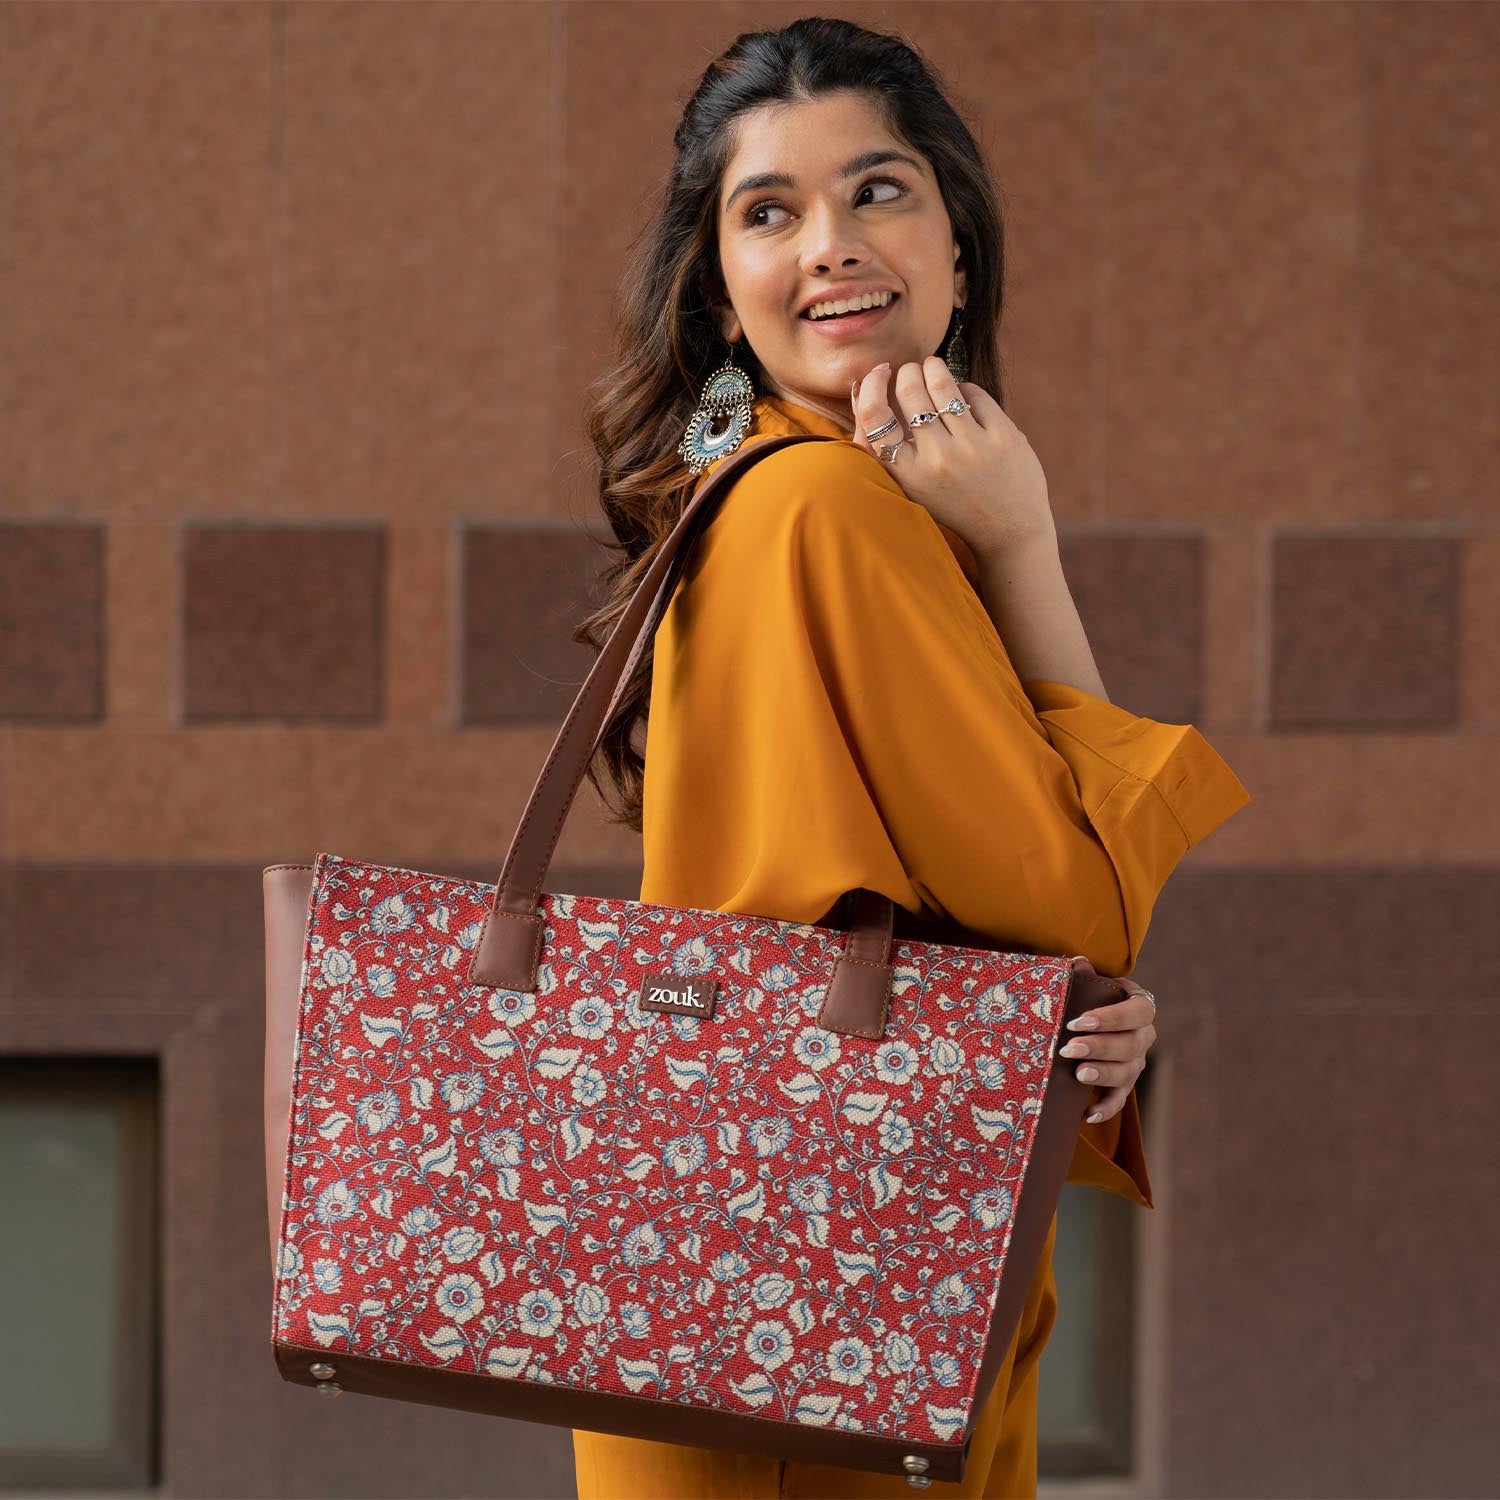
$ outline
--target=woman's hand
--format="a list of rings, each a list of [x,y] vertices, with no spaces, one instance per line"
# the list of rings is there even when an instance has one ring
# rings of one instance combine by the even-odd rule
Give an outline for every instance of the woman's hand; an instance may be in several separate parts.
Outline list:
[[[1124,1000],[1084,1012],[1068,1025],[1080,1032],[1059,1051],[1063,1057],[1090,1059],[1075,1070],[1081,1081],[1094,1083],[1106,1091],[1103,1100],[1097,1100],[1087,1118],[1091,1123],[1106,1120],[1120,1112],[1145,1065],[1146,1055],[1158,1036],[1154,1024],[1155,1006],[1137,982],[1123,977],[1115,980],[1131,992]],[[1096,973],[1090,961],[1080,956],[1074,963]],[[1087,1022],[1090,1017],[1097,1019],[1097,1029],[1088,1029]],[[1095,1077],[1085,1076],[1090,1068],[1095,1070]]]
[[[879,458],[879,450],[904,439],[893,461],[885,464],[909,498],[922,504],[936,519],[959,534],[981,557],[1054,530],[1044,471],[1027,440],[994,398],[976,384],[955,381],[944,359],[934,354],[921,363],[903,363],[895,372],[893,392],[889,363],[876,366],[851,388],[856,441]],[[939,419],[911,430],[910,417],[929,409],[939,412]],[[960,396],[971,405],[968,412],[956,416],[942,409],[951,400]],[[895,416],[899,424],[872,442],[864,436]]]

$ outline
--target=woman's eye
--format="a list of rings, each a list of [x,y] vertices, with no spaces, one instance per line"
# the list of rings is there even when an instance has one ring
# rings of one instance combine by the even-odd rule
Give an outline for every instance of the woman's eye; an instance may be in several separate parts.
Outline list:
[[[856,197],[856,202],[866,189],[881,185],[893,187],[897,190],[893,196],[878,201],[891,202],[906,194],[907,190],[904,184],[896,179],[880,177],[871,179],[862,184]],[[755,216],[771,209],[783,206],[772,200],[761,200],[746,210],[743,215],[743,222],[750,227],[770,227],[762,223],[755,223]]]

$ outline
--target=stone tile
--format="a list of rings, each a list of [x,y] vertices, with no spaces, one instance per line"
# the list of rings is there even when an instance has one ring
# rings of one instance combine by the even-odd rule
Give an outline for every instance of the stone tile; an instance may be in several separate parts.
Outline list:
[[[1197,722],[1202,708],[1200,692],[1203,602],[1203,548],[1199,537],[1099,533],[1071,534],[1060,529],[1059,547],[1068,584],[1111,700],[1140,715],[1174,723]]]
[[[191,733],[30,730],[10,740],[12,774],[10,856],[39,861],[241,861],[254,866],[309,858],[320,849],[410,867],[439,851],[480,860],[493,874],[508,847],[555,738],[555,726],[441,733],[393,728],[373,737],[366,729],[269,725],[197,727]],[[561,832],[559,857],[570,862],[617,865],[639,857],[640,836],[609,821],[590,783],[584,780]],[[77,798],[79,786],[109,788],[106,797]],[[70,819],[58,819],[51,809],[72,803]]]
[[[1268,616],[1269,584],[1268,538],[1258,526],[1214,526],[1205,532],[1201,541],[1203,578],[1202,669],[1202,716],[1194,722],[1201,730],[1212,733],[1222,728],[1245,734],[1260,730],[1265,720],[1264,689],[1269,642]]]
[[[384,535],[379,526],[194,526],[184,529],[182,566],[183,716],[186,723],[218,719],[371,723],[379,720],[383,711]]]
[[[259,870],[189,866],[20,866],[10,869],[10,932],[14,942],[13,971],[7,1003],[21,1009],[72,1008],[88,1013],[181,1012],[196,1014],[211,1006],[260,1016],[264,1005],[263,913]]]
[[[6,101],[0,174],[6,183],[4,275],[0,280],[0,366],[9,376],[0,410],[0,450],[6,454],[6,503],[22,513],[147,518],[208,510],[241,513],[258,509],[267,493],[273,333],[272,221],[275,169],[267,149],[274,99],[271,5],[146,6],[16,3],[0,9],[0,97]]]
[[[1171,1495],[1242,1500],[1246,1496],[1358,1496],[1353,1439],[1362,1392],[1347,1376],[1347,1352],[1356,1314],[1348,1289],[1348,1260],[1360,1250],[1361,1227],[1351,1214],[1348,1188],[1333,1180],[1322,1196],[1300,1195],[1271,1209],[1262,1193],[1238,1203],[1225,1185],[1214,1202],[1177,1215],[1171,1262],[1169,1333],[1171,1376],[1165,1418]]]
[[[1492,1017],[1500,1008],[1500,958],[1490,937],[1500,896],[1500,873],[1492,867],[1447,866],[1408,869],[1262,868],[1204,873],[1172,881],[1158,902],[1135,978],[1158,994],[1159,1005],[1262,1017],[1275,1024],[1312,1015],[1337,1017],[1343,1024],[1371,1015]]]
[[[175,723],[177,708],[177,663],[178,531],[171,523],[118,522],[110,526],[107,538],[106,658],[108,716],[112,725],[122,728],[163,728]]]
[[[104,717],[104,668],[105,550],[103,529],[96,524],[0,522],[0,717],[20,721],[92,721]]]
[[[458,588],[458,536],[450,527],[400,522],[387,528],[388,609],[385,688],[389,722],[434,728],[451,726],[456,720],[456,653],[453,628],[454,602]]]
[[[286,445],[275,493],[299,514],[408,517],[543,513],[551,508],[549,466],[557,448],[558,199],[562,181],[558,111],[561,12],[553,5],[357,5],[276,7],[277,69],[285,109],[276,138],[276,162],[283,186],[277,221],[284,278],[277,410]]]
[[[1098,10],[1098,134],[1104,192],[1102,236],[1108,248],[1095,292],[1100,307],[1099,400],[1092,419],[1103,426],[1106,513],[1121,518],[1350,517],[1364,507],[1355,429],[1358,363],[1355,293],[1360,240],[1361,114],[1354,46],[1359,7],[1324,5],[1115,5]]]
[[[1448,728],[1457,720],[1457,611],[1460,547],[1452,537],[1282,534],[1273,540],[1270,727],[1277,730],[1330,729],[1358,730]]]
[[[1484,1496],[1492,1488],[1495,1470],[1491,1414],[1500,1404],[1500,1380],[1491,1357],[1492,1331],[1500,1320],[1500,1294],[1483,1268],[1500,1233],[1500,1201],[1492,1189],[1500,1163],[1483,1075],[1487,1033],[1443,1015],[1397,1016],[1375,1014],[1348,1028],[1340,1041],[1344,1077],[1336,1087],[1344,1102],[1340,1132],[1353,1142],[1351,1228],[1359,1243],[1350,1246],[1344,1269],[1352,1315],[1344,1334],[1348,1378],[1360,1392],[1351,1444],[1357,1494],[1394,1498],[1442,1490],[1443,1495]]]
[[[606,559],[594,538],[571,529],[514,528],[486,529],[470,527],[463,535],[463,596],[462,715],[464,724],[561,723],[597,657],[592,650],[569,639],[572,631],[603,593],[594,586]]]
[[[1500,727],[1500,591],[1491,582],[1500,575],[1500,536],[1470,536],[1463,538],[1459,592],[1460,636],[1456,666],[1459,675],[1460,719],[1465,731],[1492,734]]]
[[[1500,129],[1500,98],[1493,84],[1500,65],[1500,13],[1492,6],[1441,3],[1421,6],[1375,5],[1358,8],[1357,47],[1367,137],[1361,155],[1361,220],[1364,230],[1359,269],[1362,405],[1359,438],[1367,474],[1369,514],[1423,520],[1493,516],[1493,475],[1500,460],[1500,406],[1492,396],[1500,382],[1500,274],[1493,248],[1500,237],[1500,170],[1493,144]]]

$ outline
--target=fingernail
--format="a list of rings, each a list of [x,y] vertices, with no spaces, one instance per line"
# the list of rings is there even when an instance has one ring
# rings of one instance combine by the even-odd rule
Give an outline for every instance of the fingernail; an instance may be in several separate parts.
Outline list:
[[[878,370],[889,370],[891,367],[889,362],[882,362],[874,368]]]
[[[1096,1112],[1087,1116],[1087,1122],[1093,1124],[1102,1122],[1103,1117],[1101,1113]]]
[[[1084,1016],[1068,1022],[1067,1029],[1072,1030],[1087,1030],[1096,1029],[1098,1025],[1097,1017],[1091,1016]]]
[[[1098,1072],[1097,1068],[1089,1067],[1081,1067],[1077,1073],[1077,1077],[1082,1081],[1091,1082],[1098,1078]]]

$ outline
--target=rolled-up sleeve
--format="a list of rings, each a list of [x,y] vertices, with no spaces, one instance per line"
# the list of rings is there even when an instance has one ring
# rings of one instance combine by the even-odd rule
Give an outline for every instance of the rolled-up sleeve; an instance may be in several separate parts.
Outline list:
[[[995,628],[938,523],[867,453],[846,443],[800,443],[767,456],[741,476],[713,519],[658,631],[646,760],[646,868],[641,898],[816,921],[843,891],[859,885],[1031,952],[1085,954],[1102,974],[1123,975],[1133,966],[1155,897],[1183,852],[1248,798],[1228,768],[1192,727],[1160,724],[1058,683],[1019,682]],[[1098,1127],[1085,1126],[1071,1177],[1150,1203],[1133,1093],[1127,1112]]]

